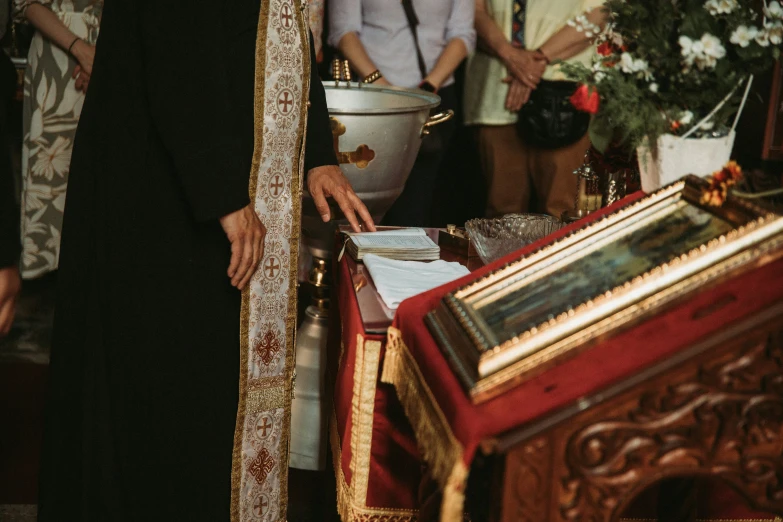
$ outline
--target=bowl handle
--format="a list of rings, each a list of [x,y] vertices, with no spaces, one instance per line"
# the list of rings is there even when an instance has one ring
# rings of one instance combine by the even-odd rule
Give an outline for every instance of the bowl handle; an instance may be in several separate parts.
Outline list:
[[[446,110],[429,117],[427,121],[424,125],[421,132],[421,137],[428,136],[430,132],[429,128],[452,119],[454,115],[454,110]]]

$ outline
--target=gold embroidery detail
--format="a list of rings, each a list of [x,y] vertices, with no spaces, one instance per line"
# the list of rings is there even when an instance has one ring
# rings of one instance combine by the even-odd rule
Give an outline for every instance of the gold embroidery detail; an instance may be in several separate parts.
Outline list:
[[[303,102],[300,106],[293,162],[291,185],[291,231],[283,242],[289,242],[289,258],[288,307],[285,317],[286,350],[283,375],[248,384],[250,368],[250,320],[251,306],[249,289],[243,292],[241,321],[239,402],[233,452],[231,516],[232,522],[242,522],[243,454],[243,436],[248,413],[283,408],[281,435],[277,452],[279,471],[279,489],[276,493],[279,506],[279,520],[285,520],[287,502],[288,449],[289,449],[294,347],[295,343],[296,311],[296,268],[298,260],[298,244],[301,209],[301,171],[303,167],[303,139],[306,122],[306,110]],[[254,149],[249,188],[250,200],[258,204],[258,187],[262,161],[266,155],[264,140],[265,127],[267,48],[268,33],[271,24],[270,13],[271,2],[261,2],[256,43],[254,124]],[[307,99],[309,92],[309,57],[308,38],[300,11],[297,20],[300,42],[299,51],[304,50],[302,96]]]
[[[274,388],[266,388],[258,390],[250,391],[247,397],[245,410],[246,414],[256,413],[264,411],[270,411],[286,407],[286,391],[284,387],[276,387]]]
[[[337,426],[336,416],[333,412],[330,424],[330,440],[332,451],[334,469],[337,486],[337,496],[338,512],[343,522],[417,522],[419,513],[415,510],[375,508],[368,507],[364,504],[358,504],[355,500],[355,494],[353,488],[347,484],[341,465],[341,449]]]
[[[437,404],[416,363],[403,341],[400,331],[391,327],[388,332],[388,339],[381,381],[393,385],[405,412],[414,430],[418,446],[423,458],[429,465],[433,476],[443,492],[440,520],[444,522],[463,519],[464,495],[468,474],[468,469],[463,460],[463,449],[451,430],[449,425]]]
[[[231,501],[230,516],[232,522],[241,522],[241,494],[243,459],[243,440],[246,417],[250,343],[249,339],[250,305],[250,288],[246,287],[242,293],[240,328],[240,365],[238,410],[234,436],[234,446],[232,456]],[[269,14],[269,2],[262,2],[257,27],[254,107],[254,149],[249,180],[249,198],[251,202],[256,201],[256,185],[263,152],[263,115],[265,84],[266,46],[266,38]]]
[[[357,335],[357,339],[353,394],[352,401],[352,413],[353,425],[350,442],[352,453],[351,467],[352,475],[352,487],[355,496],[354,501],[357,505],[366,505],[367,494],[369,483],[374,407],[380,361],[380,354],[382,345],[381,341],[365,341],[362,335]]]
[[[275,376],[277,377],[272,377],[254,380],[248,383],[248,391],[260,390],[269,389],[267,388],[284,387],[285,385],[285,376]]]

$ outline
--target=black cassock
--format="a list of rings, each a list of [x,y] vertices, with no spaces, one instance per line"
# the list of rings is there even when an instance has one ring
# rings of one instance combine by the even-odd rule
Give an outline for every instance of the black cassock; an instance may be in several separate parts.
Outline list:
[[[223,521],[229,518],[232,447],[238,401],[240,309],[241,296],[226,276],[231,249],[217,218],[247,205],[254,137],[254,77],[256,34],[261,0],[210,2],[203,0],[112,0],[106,3],[91,82],[75,141],[64,220],[38,518],[43,522],[118,521]],[[335,162],[323,88],[313,71],[304,169]]]
[[[15,190],[10,152],[10,136],[11,128],[9,114],[11,97],[16,85],[16,73],[10,60],[4,52],[0,49],[0,269],[16,265],[19,259],[20,249],[19,209],[16,203]]]

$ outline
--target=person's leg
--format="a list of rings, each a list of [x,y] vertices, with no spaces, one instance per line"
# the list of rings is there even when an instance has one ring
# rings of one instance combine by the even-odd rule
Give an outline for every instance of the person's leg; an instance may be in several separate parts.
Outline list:
[[[519,138],[513,124],[503,126],[479,126],[476,130],[476,136],[482,170],[487,181],[488,192],[486,213],[486,217],[496,217],[511,213],[519,213],[528,211],[530,192],[530,187],[528,167],[527,149]]]
[[[456,130],[456,122],[452,120],[440,124],[430,129],[430,135],[423,138],[423,143],[403,191],[382,220],[383,225],[398,226],[413,226],[426,227],[433,226],[433,204],[437,187],[439,175],[445,154]],[[438,110],[454,109],[456,105],[456,93],[453,85],[440,90],[441,104]]]
[[[573,173],[582,165],[586,151],[590,146],[589,136],[585,135],[582,139],[574,144],[559,149],[549,150],[538,149],[530,151],[533,158],[533,163],[531,175],[538,201],[538,210],[559,219],[565,211],[574,209],[578,183],[577,176]]]
[[[383,218],[382,224],[392,226],[409,226],[424,227],[431,226],[433,201],[437,185],[438,174],[445,150],[443,147],[438,146],[435,150],[422,150],[418,155],[404,188],[403,192]],[[451,139],[455,128],[454,122],[446,122],[432,130],[432,135],[423,139],[436,139],[444,143]]]

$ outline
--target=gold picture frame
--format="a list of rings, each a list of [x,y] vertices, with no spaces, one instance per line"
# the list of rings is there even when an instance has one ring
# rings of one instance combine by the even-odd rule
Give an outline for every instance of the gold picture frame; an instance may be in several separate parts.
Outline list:
[[[700,288],[783,255],[783,218],[746,200],[731,197],[720,207],[708,207],[699,202],[707,181],[691,175],[587,225],[450,294],[425,318],[428,326],[473,402],[482,402],[576,354],[601,337],[628,326]]]

